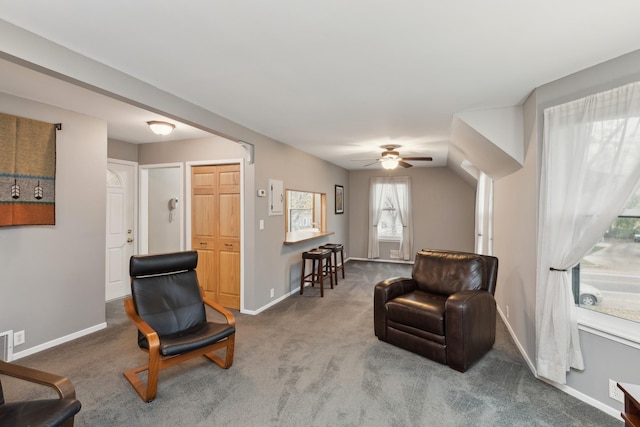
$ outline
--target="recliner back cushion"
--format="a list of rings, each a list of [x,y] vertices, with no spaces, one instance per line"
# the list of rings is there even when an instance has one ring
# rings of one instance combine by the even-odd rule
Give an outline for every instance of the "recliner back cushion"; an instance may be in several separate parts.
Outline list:
[[[416,280],[418,290],[445,295],[449,295],[464,290],[481,290],[486,286],[486,266],[485,261],[480,255],[453,253],[443,251],[419,251],[416,256],[412,276]]]
[[[132,295],[138,314],[161,336],[177,333],[206,322],[206,314],[195,270],[190,270],[172,274],[133,278],[131,284]]]

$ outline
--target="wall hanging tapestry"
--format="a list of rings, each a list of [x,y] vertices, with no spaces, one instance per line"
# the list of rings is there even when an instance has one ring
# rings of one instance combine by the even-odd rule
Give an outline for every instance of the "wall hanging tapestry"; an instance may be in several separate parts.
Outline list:
[[[25,225],[55,225],[55,177],[56,129],[60,129],[60,125],[0,113],[0,226]]]

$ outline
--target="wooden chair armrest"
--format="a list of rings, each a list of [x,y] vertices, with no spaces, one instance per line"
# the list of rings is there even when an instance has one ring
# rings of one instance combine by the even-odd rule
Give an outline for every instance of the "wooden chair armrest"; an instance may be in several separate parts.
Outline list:
[[[233,314],[228,310],[224,307],[202,293],[203,301],[209,306],[220,313],[225,317],[228,324],[235,327],[236,322]]]
[[[149,352],[159,348],[159,338],[157,332],[146,322],[140,317],[136,311],[132,298],[126,298],[124,301],[125,311],[127,315],[131,320],[140,332],[147,338],[149,346]]]
[[[0,373],[9,376],[34,383],[53,388],[61,399],[66,398],[75,398],[76,395],[74,386],[68,378],[35,369],[0,361]]]

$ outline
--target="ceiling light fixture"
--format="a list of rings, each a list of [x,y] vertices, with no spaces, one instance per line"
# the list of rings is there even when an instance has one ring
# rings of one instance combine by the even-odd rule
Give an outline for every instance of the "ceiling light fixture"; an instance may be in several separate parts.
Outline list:
[[[389,156],[387,156],[381,160],[382,167],[385,169],[391,170],[396,168],[398,166],[399,162],[397,158]]]
[[[176,125],[167,122],[157,121],[150,121],[146,123],[150,126],[151,131],[158,135],[168,135],[172,132]]]

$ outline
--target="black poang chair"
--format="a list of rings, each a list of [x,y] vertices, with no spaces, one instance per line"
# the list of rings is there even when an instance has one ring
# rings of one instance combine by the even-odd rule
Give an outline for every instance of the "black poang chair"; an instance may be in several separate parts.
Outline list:
[[[198,356],[204,356],[223,368],[228,368],[232,365],[235,339],[235,319],[232,313],[203,294],[199,285],[195,269],[199,258],[194,250],[160,255],[134,256],[130,259],[130,269],[132,298],[128,298],[124,301],[126,313],[138,329],[138,346],[149,353],[148,365],[125,371],[124,375],[144,401],[148,402],[156,398],[159,371]],[[207,321],[205,303],[225,317],[225,323]],[[147,383],[146,387],[137,374],[148,370]],[[226,347],[225,361],[213,352]]]
[[[0,386],[0,426],[6,427],[31,426],[48,426],[55,427],[59,426],[70,427],[74,426],[74,416],[81,410],[81,404],[75,397],[75,389],[70,380],[64,377],[7,362],[0,361],[0,375],[5,375],[52,388],[57,392],[59,398],[53,398],[36,400],[5,402],[1,382]]]

